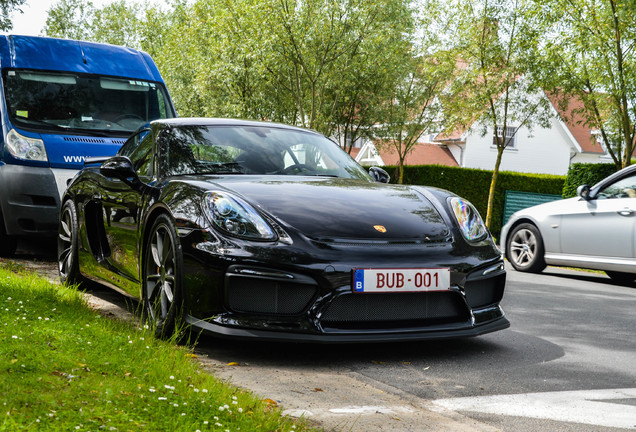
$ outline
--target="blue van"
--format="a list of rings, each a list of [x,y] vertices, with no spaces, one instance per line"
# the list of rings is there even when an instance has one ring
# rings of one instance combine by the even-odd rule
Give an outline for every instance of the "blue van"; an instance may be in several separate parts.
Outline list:
[[[148,54],[132,49],[104,44],[40,37],[0,35],[0,70],[2,84],[0,88],[0,114],[2,121],[0,141],[0,256],[15,253],[17,237],[52,236],[57,233],[60,198],[69,180],[83,167],[85,157],[114,155],[129,135],[141,125],[156,119],[175,117],[175,110],[158,69]]]

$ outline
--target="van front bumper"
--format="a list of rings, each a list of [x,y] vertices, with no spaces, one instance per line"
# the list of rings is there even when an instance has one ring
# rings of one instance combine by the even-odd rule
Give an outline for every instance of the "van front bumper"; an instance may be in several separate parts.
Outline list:
[[[0,206],[8,235],[24,237],[35,236],[53,236],[57,234],[58,228],[60,197],[56,181],[56,177],[49,167],[35,167],[19,165],[4,164],[0,166]]]

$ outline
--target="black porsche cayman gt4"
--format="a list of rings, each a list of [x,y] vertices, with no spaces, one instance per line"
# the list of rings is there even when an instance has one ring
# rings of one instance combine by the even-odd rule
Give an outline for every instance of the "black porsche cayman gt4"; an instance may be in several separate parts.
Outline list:
[[[160,336],[172,333],[179,322],[220,336],[315,342],[359,342],[412,340],[475,336],[510,326],[500,306],[506,278],[502,256],[473,205],[455,194],[434,188],[388,184],[388,174],[377,167],[366,171],[335,143],[315,132],[279,124],[232,119],[160,119],[137,131],[112,158],[87,158],[85,167],[70,183],[62,199],[58,245],[59,270],[62,282],[71,283],[93,280],[140,299],[147,317]]]

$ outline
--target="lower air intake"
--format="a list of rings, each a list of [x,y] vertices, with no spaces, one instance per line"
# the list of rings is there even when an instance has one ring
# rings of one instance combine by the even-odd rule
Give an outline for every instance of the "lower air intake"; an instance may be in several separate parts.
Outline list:
[[[458,294],[446,292],[432,292],[430,293],[400,293],[378,294],[348,294],[337,297],[327,308],[323,314],[321,320],[323,328],[349,329],[395,328],[409,326],[416,327],[442,323],[463,322],[469,319],[470,315]]]
[[[231,277],[227,292],[228,307],[235,312],[274,315],[296,315],[301,313],[306,309],[316,293],[317,287],[313,285],[294,283],[289,283],[273,280],[244,277]]]

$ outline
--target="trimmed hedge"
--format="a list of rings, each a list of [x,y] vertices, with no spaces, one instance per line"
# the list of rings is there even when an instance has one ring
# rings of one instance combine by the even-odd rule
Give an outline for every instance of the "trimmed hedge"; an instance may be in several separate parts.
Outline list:
[[[579,186],[585,184],[592,186],[608,176],[616,172],[616,164],[611,164],[599,163],[595,164],[587,163],[575,163],[569,166],[567,177],[564,186],[562,194],[564,198],[568,198],[576,196],[576,191]]]
[[[488,194],[493,171],[486,170],[452,167],[437,165],[420,165],[418,166],[405,166],[404,179],[404,184],[424,185],[436,187],[448,190],[469,200],[485,219],[487,208]],[[498,236],[501,230],[504,212],[505,191],[509,190],[561,195],[564,189],[565,177],[553,175],[531,174],[511,172],[499,172],[497,187],[493,209],[492,223],[490,229],[494,236]],[[386,171],[393,174],[397,168],[393,166],[385,166]],[[395,182],[395,178],[392,178],[391,182]]]

